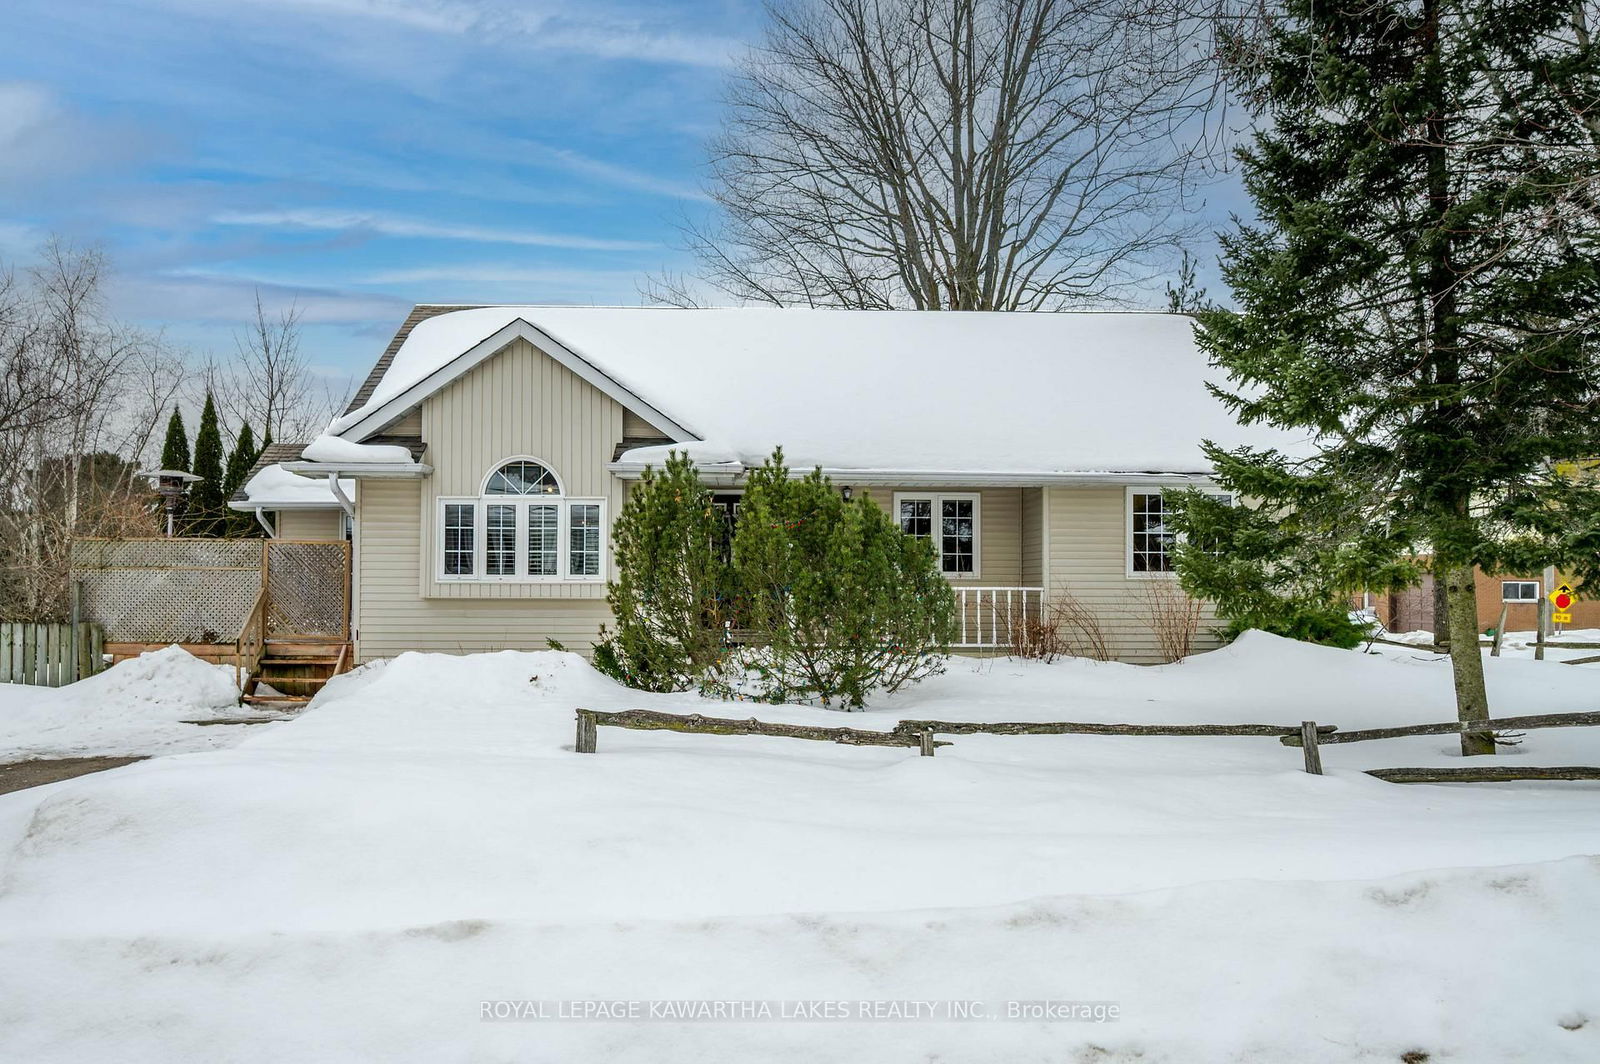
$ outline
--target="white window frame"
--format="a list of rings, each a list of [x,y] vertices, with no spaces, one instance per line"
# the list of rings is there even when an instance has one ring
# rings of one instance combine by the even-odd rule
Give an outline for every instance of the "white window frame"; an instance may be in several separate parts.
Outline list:
[[[1238,504],[1237,496],[1220,490],[1213,484],[1168,484],[1164,485],[1127,485],[1123,508],[1124,523],[1123,542],[1125,558],[1125,577],[1133,580],[1156,579],[1176,579],[1176,569],[1158,570],[1135,570],[1134,565],[1134,554],[1133,500],[1136,495],[1164,495],[1169,492],[1185,490],[1196,487],[1214,497],[1227,499],[1230,506]]]
[[[435,580],[445,583],[488,584],[603,584],[608,577],[609,526],[607,500],[602,497],[573,496],[565,494],[563,481],[553,466],[537,457],[517,455],[493,463],[480,484],[480,494],[476,496],[442,496],[437,499],[434,526]],[[518,461],[534,462],[549,470],[563,490],[561,494],[493,495],[485,493],[489,480],[504,465]],[[557,572],[553,574],[529,575],[528,559],[529,507],[553,505],[557,508]],[[444,530],[446,507],[453,504],[473,505],[473,574],[452,574],[445,572],[445,541]],[[599,560],[597,573],[590,575],[571,574],[571,507],[580,504],[598,506]],[[511,574],[493,575],[486,574],[488,509],[492,505],[509,505],[515,509],[513,570]]]
[[[1542,588],[1540,580],[1502,580],[1502,603],[1535,605],[1540,601]],[[1506,598],[1506,589],[1513,585],[1533,587],[1533,595],[1528,598]]]
[[[926,500],[931,502],[932,521],[930,538],[942,575],[951,580],[971,581],[981,579],[982,561],[982,494],[975,492],[932,492],[909,491],[892,493],[892,518],[896,527],[900,527],[900,506],[902,500],[911,501]],[[946,501],[971,501],[973,509],[973,570],[969,573],[943,571],[943,559],[941,521],[942,504]]]

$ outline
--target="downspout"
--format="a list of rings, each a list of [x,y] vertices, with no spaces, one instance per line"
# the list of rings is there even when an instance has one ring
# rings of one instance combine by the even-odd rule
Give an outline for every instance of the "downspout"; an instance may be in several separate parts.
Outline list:
[[[253,511],[257,521],[267,533],[269,538],[277,539],[277,534],[275,527],[265,516],[265,511],[263,507],[257,506]]]
[[[346,514],[352,518],[355,518],[355,507],[353,501],[344,494],[337,475],[330,474],[327,479],[333,494]]]

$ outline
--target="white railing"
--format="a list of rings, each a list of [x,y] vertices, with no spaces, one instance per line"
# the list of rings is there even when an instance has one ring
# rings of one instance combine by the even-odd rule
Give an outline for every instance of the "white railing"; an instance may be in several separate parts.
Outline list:
[[[1039,619],[1042,613],[1044,589],[1040,587],[980,587],[956,586],[959,626],[957,638],[951,647],[964,649],[1006,647],[1011,645],[1015,628],[1026,621]]]

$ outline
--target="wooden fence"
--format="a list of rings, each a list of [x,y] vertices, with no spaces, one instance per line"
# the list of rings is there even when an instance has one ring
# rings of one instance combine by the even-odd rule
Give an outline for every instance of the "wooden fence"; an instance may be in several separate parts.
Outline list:
[[[1302,748],[1305,772],[1322,775],[1320,745],[1420,735],[1520,731],[1548,728],[1600,726],[1600,712],[1536,715],[1466,722],[1456,721],[1341,732],[1334,726],[1306,720],[1297,726],[1277,724],[1130,724],[1099,722],[973,722],[906,719],[887,731],[764,722],[754,718],[739,720],[635,710],[604,712],[578,708],[575,752],[596,753],[598,727],[607,726],[638,730],[667,730],[693,734],[756,735],[832,742],[845,745],[918,748],[922,756],[934,757],[936,748],[952,744],[934,739],[938,735],[1015,735],[1075,734],[1121,736],[1274,736],[1284,745]],[[1529,780],[1600,780],[1600,767],[1483,766],[1469,767],[1371,769],[1366,774],[1394,783],[1441,782],[1495,782]]]
[[[99,626],[86,622],[75,625],[62,623],[0,622],[0,682],[59,687],[100,671],[104,649],[103,633]]]

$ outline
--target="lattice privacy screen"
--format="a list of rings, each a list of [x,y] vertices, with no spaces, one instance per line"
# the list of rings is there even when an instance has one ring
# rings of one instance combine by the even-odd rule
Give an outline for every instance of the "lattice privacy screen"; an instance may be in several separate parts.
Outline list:
[[[305,542],[268,540],[268,630],[274,634],[346,638],[346,572],[348,564],[348,544],[344,542]]]
[[[77,540],[73,548],[73,578],[81,582],[83,618],[101,625],[112,642],[230,642],[237,638],[261,587],[261,541],[172,539],[168,540]]]
[[[77,540],[73,548],[73,578],[81,582],[83,619],[99,624],[113,642],[231,642],[237,639],[262,588],[263,560],[267,565],[268,635],[299,635],[347,638],[347,591],[348,544],[341,542],[191,539],[154,540]]]

